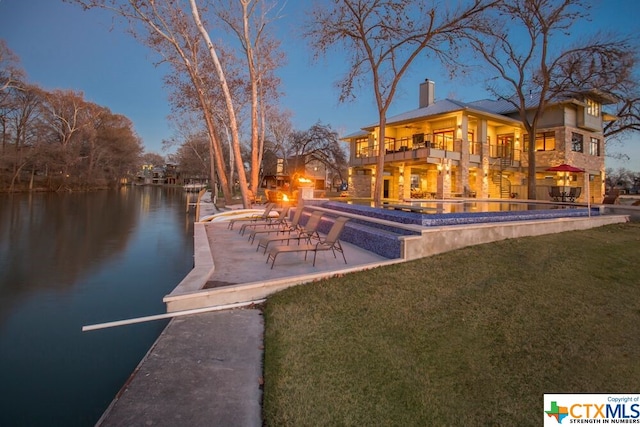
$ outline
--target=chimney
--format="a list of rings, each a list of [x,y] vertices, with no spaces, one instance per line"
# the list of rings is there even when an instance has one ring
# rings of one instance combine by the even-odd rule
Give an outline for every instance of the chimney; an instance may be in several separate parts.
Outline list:
[[[428,80],[430,79],[425,79],[425,81],[420,84],[419,101],[419,108],[429,107],[428,106],[434,103],[435,82]]]

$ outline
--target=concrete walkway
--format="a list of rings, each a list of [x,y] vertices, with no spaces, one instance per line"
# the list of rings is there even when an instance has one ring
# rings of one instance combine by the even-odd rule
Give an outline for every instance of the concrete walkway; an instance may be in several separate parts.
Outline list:
[[[206,313],[175,318],[168,325],[98,424],[104,426],[261,426],[261,389],[262,367],[263,325],[261,310],[243,309]]]

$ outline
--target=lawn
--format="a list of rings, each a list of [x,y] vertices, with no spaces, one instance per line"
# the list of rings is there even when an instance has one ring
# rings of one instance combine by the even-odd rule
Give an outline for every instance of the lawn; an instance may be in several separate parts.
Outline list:
[[[542,425],[544,393],[640,392],[640,223],[628,223],[581,231],[504,241],[471,247],[432,257],[291,288],[269,298],[265,306],[265,375],[263,413],[265,426],[367,425],[430,426]]]

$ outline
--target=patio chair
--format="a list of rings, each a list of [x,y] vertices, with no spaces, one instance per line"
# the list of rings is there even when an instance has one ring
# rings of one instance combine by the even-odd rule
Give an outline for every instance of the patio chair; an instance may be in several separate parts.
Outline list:
[[[549,195],[555,202],[561,201],[562,197],[563,197],[559,187],[557,186],[551,186],[549,189]]]
[[[570,202],[575,202],[576,199],[579,198],[579,197],[581,193],[581,187],[571,187],[567,196]]]
[[[307,244],[294,246],[290,245],[279,245],[271,247],[268,252],[267,263],[272,260],[271,270],[273,267],[278,254],[286,252],[305,252],[305,259],[306,261],[308,252],[314,252],[313,266],[315,266],[316,259],[318,251],[326,251],[331,250],[336,259],[336,250],[342,254],[345,264],[347,263],[343,248],[340,243],[339,238],[345,225],[349,218],[343,217],[337,217],[325,239],[320,239],[316,244]]]
[[[269,217],[264,221],[255,221],[248,223],[242,225],[239,232],[243,236],[245,232],[248,228],[267,227],[271,227],[276,226],[287,223],[287,218],[290,207],[285,205],[281,210],[278,217],[274,218]]]
[[[322,212],[318,211],[314,211],[311,215],[306,224],[303,226],[298,225],[297,230],[291,230],[297,234],[293,236],[290,234],[287,236],[268,236],[260,239],[256,249],[257,252],[260,248],[264,248],[264,253],[266,253],[270,242],[285,241],[289,244],[291,240],[297,240],[299,245],[301,240],[305,240],[309,245],[313,239],[320,239],[317,229],[319,225],[322,216]]]
[[[296,208],[295,213],[291,222],[285,221],[279,224],[280,227],[261,229],[254,228],[250,231],[248,241],[252,244],[255,240],[256,236],[260,234],[283,233],[283,234],[297,231],[299,228],[299,222],[303,209],[302,204]]]
[[[262,214],[255,214],[248,217],[239,218],[233,219],[229,221],[228,229],[233,229],[233,227],[236,222],[251,221],[256,221],[265,220],[269,217],[271,212],[275,207],[275,203],[268,203],[265,207],[265,209]]]

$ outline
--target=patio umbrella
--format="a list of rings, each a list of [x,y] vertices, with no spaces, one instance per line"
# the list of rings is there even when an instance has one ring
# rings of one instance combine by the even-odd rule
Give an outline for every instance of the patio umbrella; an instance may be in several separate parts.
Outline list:
[[[559,165],[551,167],[546,169],[546,171],[558,172],[571,173],[584,173],[586,170],[564,163]],[[587,197],[588,212],[589,218],[591,215],[590,207],[589,182],[589,175],[585,174],[586,197]]]
[[[561,172],[572,173],[576,173],[585,172],[585,170],[580,168],[578,168],[568,164],[562,164],[560,165],[551,167],[546,169],[546,171]]]

